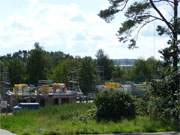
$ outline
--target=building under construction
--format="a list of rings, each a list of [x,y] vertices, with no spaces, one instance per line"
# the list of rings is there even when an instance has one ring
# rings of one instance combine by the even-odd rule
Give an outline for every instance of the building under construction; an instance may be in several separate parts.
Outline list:
[[[12,106],[14,106],[19,103],[24,102],[22,103],[36,102],[40,103],[41,106],[57,105],[65,103],[69,103],[76,102],[76,99],[81,96],[83,95],[81,91],[76,90],[72,90],[68,89],[64,83],[48,83],[51,81],[47,80],[48,81],[43,80],[43,81],[41,80],[37,87],[33,86],[30,86],[26,84],[15,84],[13,90],[14,91],[8,91],[7,95],[8,99],[8,103]]]

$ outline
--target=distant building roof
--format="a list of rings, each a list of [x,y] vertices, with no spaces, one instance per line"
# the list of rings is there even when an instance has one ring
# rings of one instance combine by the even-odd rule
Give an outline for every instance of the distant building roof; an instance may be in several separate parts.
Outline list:
[[[124,67],[130,67],[134,65],[136,61],[136,59],[112,59],[112,60],[114,64],[114,65]]]

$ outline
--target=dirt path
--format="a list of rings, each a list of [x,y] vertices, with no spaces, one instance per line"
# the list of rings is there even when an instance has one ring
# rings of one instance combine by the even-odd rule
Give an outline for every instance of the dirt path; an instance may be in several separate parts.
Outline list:
[[[4,129],[0,129],[0,135],[15,135],[15,134],[10,132],[10,131]]]

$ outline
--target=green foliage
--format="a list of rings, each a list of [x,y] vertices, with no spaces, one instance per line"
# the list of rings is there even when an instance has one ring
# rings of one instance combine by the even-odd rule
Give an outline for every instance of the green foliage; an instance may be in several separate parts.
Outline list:
[[[176,125],[179,125],[180,119],[180,87],[179,85],[177,89],[176,86],[176,81],[179,81],[180,75],[179,73],[171,73],[162,79],[157,81],[153,81],[152,86],[151,93],[150,105],[152,117],[159,118],[159,119],[164,121],[165,122],[172,123]],[[176,80],[177,79],[179,80]]]
[[[79,73],[79,77],[80,87],[83,93],[86,94],[93,91],[94,89],[95,91],[96,75],[96,67],[94,61],[90,58],[92,57],[85,57],[84,59],[83,57],[81,64]]]
[[[7,72],[8,70],[8,66],[4,63],[6,62],[3,62],[0,58],[0,72]],[[0,80],[4,80],[4,78],[2,74],[0,74]]]
[[[134,102],[136,110],[136,115],[141,116],[148,116],[149,114],[149,104],[148,100],[149,102],[149,97],[146,95],[148,94],[145,95],[141,97],[136,97],[134,98]]]
[[[114,92],[109,90],[98,94],[95,100],[95,103],[97,108],[96,117],[98,121],[101,120],[111,120],[116,121],[121,120],[125,118],[134,118],[135,116],[135,109],[134,102],[130,95],[120,92]]]
[[[26,82],[27,80],[26,64],[27,52],[25,51],[19,51],[14,53],[13,54],[13,55],[8,54],[5,56],[1,56],[0,59],[1,63],[1,67],[0,67],[3,72],[7,72],[6,75],[7,75],[6,77],[6,81],[10,81],[11,82],[11,86],[13,86],[13,84],[21,82]]]
[[[110,4],[111,4],[107,9],[103,10],[100,11],[99,16],[109,22],[114,18],[114,15],[123,10],[125,9],[128,9],[125,12],[125,17],[127,18],[121,25],[121,26],[118,31],[118,36],[120,41],[127,42],[129,39],[130,43],[129,46],[130,48],[135,46],[136,44],[136,40],[132,35],[133,30],[139,28],[138,26],[142,27],[147,23],[151,17],[149,10],[151,8],[151,4],[149,2],[143,1],[135,1],[135,2],[130,4],[130,6],[128,6],[128,8],[125,7],[129,4],[126,3],[129,3],[129,0],[109,0]],[[141,25],[142,23],[142,26]],[[132,37],[134,38],[131,38]]]
[[[131,42],[129,47],[132,47],[136,45],[136,42],[132,42],[130,41],[135,41],[137,40],[133,34],[132,33],[132,29],[137,29],[138,33],[137,31],[137,35],[141,29],[146,25],[156,20],[159,20],[166,24],[166,27],[162,26],[164,27],[158,26],[157,31],[162,34],[159,35],[166,33],[170,36],[169,32],[170,34],[174,33],[176,31],[176,34],[173,35],[175,38],[178,33],[178,31],[175,30],[178,29],[179,23],[179,18],[177,14],[174,13],[178,12],[178,5],[179,1],[174,2],[173,6],[171,5],[172,3],[168,1],[165,2],[172,6],[173,7],[174,17],[172,17],[169,21],[167,17],[159,9],[159,5],[161,4],[155,4],[156,2],[151,0],[149,1],[139,1],[135,0],[132,2],[129,0],[108,0],[110,4],[110,5],[107,9],[103,10],[100,11],[99,16],[109,22],[113,19],[115,14],[124,10],[125,12],[124,14],[126,18],[120,27],[118,33],[119,40],[125,42],[129,41]],[[153,11],[157,12],[158,15],[155,15]],[[164,1],[158,1],[160,3]]]
[[[141,59],[137,60],[133,68],[132,74],[133,72],[133,77],[132,77],[135,82],[140,83],[138,82],[150,81],[155,78],[158,78],[158,68],[160,64],[161,63],[153,58],[150,58],[146,60]]]
[[[149,80],[149,71],[145,60],[141,59],[139,60],[135,63],[133,71],[134,75],[133,77],[136,82],[144,82],[145,80]]]
[[[150,81],[153,79],[158,78],[160,77],[159,73],[160,67],[161,69],[162,64],[161,62],[157,60],[152,57],[151,57],[146,60],[142,59],[137,59],[133,67],[128,69],[121,67],[114,67],[114,72],[113,70],[112,77],[113,81],[122,82],[128,81],[132,81],[137,83],[141,83],[147,81],[149,82]]]
[[[122,23],[122,27],[121,27],[118,32],[119,34],[129,31],[127,32],[132,32],[129,30],[133,27],[135,27],[133,26],[137,23],[133,20],[128,20]],[[124,38],[123,39],[124,41]]]
[[[21,60],[19,59],[11,59],[13,60],[9,61],[8,66],[9,79],[11,83],[12,86],[15,84],[23,82],[25,82],[27,78],[28,77],[23,74],[26,74],[26,70],[25,66]]]
[[[100,16],[106,20],[106,22],[110,22],[113,18],[114,16],[113,15],[117,13],[119,12],[117,11],[120,11],[115,8],[110,7],[109,9],[101,10],[99,14],[99,16]],[[109,17],[107,17],[108,14]]]
[[[28,78],[29,82],[35,84],[39,81],[37,80],[42,80],[47,78],[47,76],[45,72],[46,67],[48,63],[45,60],[45,53],[43,49],[39,46],[39,43],[35,43],[34,45],[35,47],[36,48],[30,51],[30,56],[28,58],[27,68]]]
[[[126,19],[122,22],[117,34],[119,39],[119,41],[124,43],[128,41],[129,41],[129,48],[133,48],[136,47],[136,42],[138,38],[138,35],[143,28],[148,24],[158,20],[159,21],[163,22],[166,26],[161,26],[157,24],[157,29],[156,29],[159,35],[163,35],[164,34],[168,35],[170,39],[168,43],[170,46],[160,51],[161,55],[162,54],[164,58],[169,67],[172,62],[172,64],[173,70],[177,72],[178,71],[179,53],[180,53],[179,48],[179,41],[178,36],[180,32],[179,33],[180,20],[178,15],[179,5],[180,1],[177,0],[171,1],[166,0],[166,1],[161,0],[157,1],[150,0],[148,1],[141,1],[135,0],[132,2],[129,0],[108,0],[110,4],[110,5],[107,9],[103,10],[100,11],[99,16],[109,22],[114,18],[114,15],[121,11],[125,11],[124,15],[125,15]],[[168,16],[163,12],[160,9],[161,4],[165,4],[163,2],[167,3],[168,7],[172,10],[173,14],[171,17]],[[141,73],[141,78],[145,78],[145,74]],[[174,85],[179,85],[179,83],[178,83]],[[138,32],[133,32],[136,30]],[[155,11],[156,13],[153,12]]]
[[[86,94],[89,92],[92,92],[90,91],[95,90],[96,74],[96,68],[95,63],[91,58],[91,57],[80,58],[76,57],[77,58],[65,58],[59,61],[59,64],[54,68],[53,69],[52,75],[49,77],[55,81],[59,82],[63,82],[67,84],[68,86],[68,82],[76,79],[79,81],[80,87],[82,91]]]
[[[73,57],[67,54],[62,53],[64,52],[58,51],[54,51],[56,52],[47,52],[50,57],[51,57],[52,61],[52,66],[57,66],[61,60],[68,59],[69,57],[69,59],[73,58]]]
[[[54,68],[52,76],[52,79],[57,82],[62,82],[67,83],[68,81],[68,72],[71,66],[72,65],[71,60],[67,59],[65,60],[61,60],[63,61],[59,62],[59,64]]]
[[[50,52],[43,50],[43,49],[40,45],[39,47],[39,43],[35,43],[35,49],[33,49],[29,51],[24,50],[20,50],[12,54],[13,55],[9,54],[2,56],[0,56],[0,60],[2,67],[3,65],[3,70],[7,71],[8,73],[8,78],[12,86],[16,83],[35,83],[40,79],[52,79],[52,76],[54,69],[61,60],[68,59],[74,59],[72,56],[65,54],[64,53],[59,51],[55,52]]]
[[[128,69],[121,67],[114,67],[114,70],[112,74],[112,80],[116,82],[121,82],[122,83],[128,81],[132,81],[133,77],[133,74],[132,69]]]
[[[141,21],[139,19],[138,21],[139,17],[142,17],[144,15],[148,15],[148,12],[145,12],[146,10],[150,8],[150,4],[147,2],[135,2],[131,5],[130,6],[127,10],[125,14],[126,17],[131,18],[135,18],[133,19],[137,22]]]
[[[73,75],[74,77],[78,77],[79,75],[79,69],[78,71],[80,64],[79,65],[80,61],[76,59],[69,58],[65,58],[67,59],[64,59],[58,62],[60,63],[53,69],[53,72],[51,77],[54,81],[58,82],[62,82],[66,84],[68,84],[68,81],[72,80]]]
[[[115,67],[113,73],[112,72],[112,77],[113,81],[120,82],[124,81],[123,74],[124,76],[124,70],[119,67]]]
[[[26,134],[33,135],[56,134],[109,134],[125,132],[125,133],[136,132],[154,132],[173,131],[175,130],[169,124],[165,125],[160,122],[156,120],[152,120],[149,118],[144,116],[142,117],[136,117],[135,119],[131,120],[123,120],[119,122],[111,122],[113,121],[107,122],[96,122],[95,120],[87,118],[86,120],[81,120],[80,117],[85,116],[85,117],[89,116],[89,110],[90,112],[94,108],[94,104],[65,104],[63,105],[44,108],[37,110],[32,110],[30,111],[26,110],[16,113],[16,115],[0,115],[0,118],[1,128],[9,130],[19,135]]]
[[[119,82],[133,81],[137,82],[150,81],[154,76],[158,76],[156,71],[157,71],[158,64],[159,62],[152,58],[150,58],[147,60],[138,60],[133,69],[129,68],[128,69],[119,67],[115,67],[112,62],[108,57],[108,56],[104,54],[103,50],[99,50],[97,54],[97,59],[95,62],[93,59],[89,60],[85,56],[85,58],[74,57],[67,55],[62,52],[49,52],[44,50],[37,44],[35,49],[28,51],[20,51],[16,52],[12,55],[8,54],[0,57],[1,64],[8,73],[8,77],[12,86],[16,83],[36,83],[40,79],[52,79],[52,80],[66,83],[71,80],[74,75],[76,79],[80,81],[80,85],[82,89],[85,93],[95,89],[95,84],[101,83],[107,80],[111,80]]]
[[[96,55],[97,58],[96,63],[97,67],[100,67],[102,71],[101,70],[100,77],[103,82],[104,81],[110,80],[112,77],[112,73],[114,68],[112,60],[109,59],[107,55],[105,55],[103,50],[101,49],[99,50],[98,51]]]

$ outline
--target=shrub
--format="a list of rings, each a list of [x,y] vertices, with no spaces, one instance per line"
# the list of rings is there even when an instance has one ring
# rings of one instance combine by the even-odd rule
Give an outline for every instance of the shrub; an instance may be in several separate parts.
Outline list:
[[[136,113],[136,115],[141,116],[145,116],[149,114],[149,110],[148,108],[149,104],[148,106],[149,102],[148,101],[149,99],[144,98],[146,97],[141,97],[139,98],[135,97],[134,100],[135,107]]]
[[[127,93],[116,92],[109,90],[111,91],[106,91],[98,94],[95,100],[95,104],[97,108],[96,117],[96,118],[98,121],[103,120],[111,120],[116,121],[120,120],[124,118],[134,118],[135,116],[135,106],[133,102],[133,100],[130,95],[126,94]]]
[[[148,111],[150,111],[149,107],[150,95],[151,97],[150,93],[151,85],[148,84],[147,87],[146,92],[145,90],[142,96],[133,96],[135,106],[136,114],[136,115],[141,116],[149,116],[150,112]]]
[[[175,73],[171,73],[161,80],[157,81],[153,81],[152,84],[151,94],[150,103],[151,116],[154,118],[159,118],[159,119],[164,121],[165,122],[171,123],[175,125],[179,125],[180,123],[180,89],[179,82],[180,74]]]
[[[46,135],[60,135],[61,133],[57,131],[48,131],[48,132],[44,134]]]

